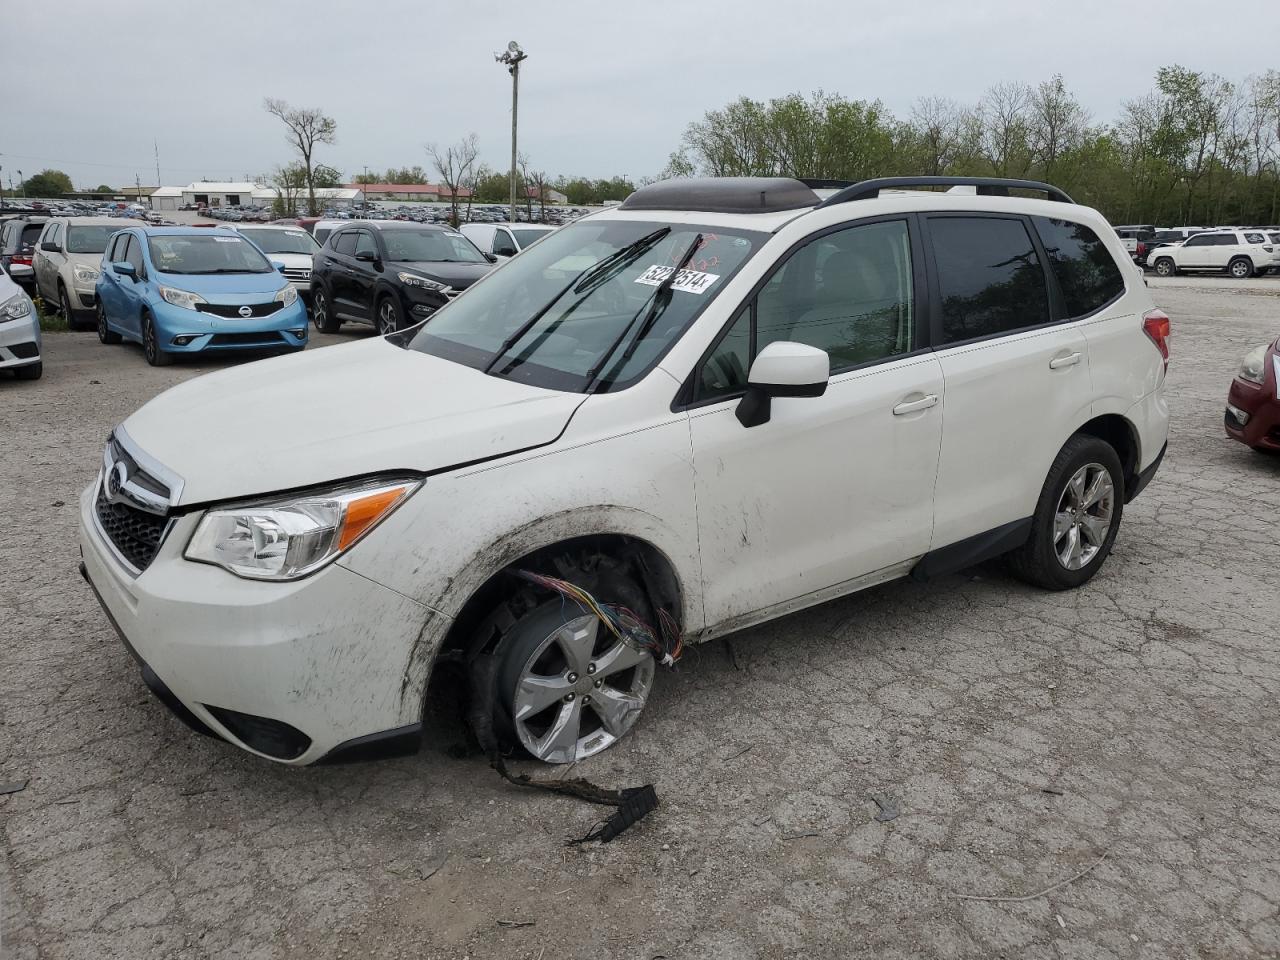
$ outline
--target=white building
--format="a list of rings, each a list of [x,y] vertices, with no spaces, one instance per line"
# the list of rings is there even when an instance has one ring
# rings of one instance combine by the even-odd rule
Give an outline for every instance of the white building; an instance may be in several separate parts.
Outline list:
[[[270,206],[279,195],[277,189],[252,182],[217,182],[195,181],[184,187],[160,187],[150,195],[151,209],[159,211],[173,211],[185,206],[230,207],[257,205]],[[342,209],[365,203],[363,190],[348,188],[316,188],[316,200],[323,208]],[[305,202],[307,195],[304,189],[298,193],[300,202]]]
[[[361,189],[345,188],[319,188],[315,190],[317,205],[323,209],[341,210],[357,205],[364,205],[365,195]],[[257,186],[251,193],[251,202],[256,205],[270,206],[280,194],[275,188]],[[298,191],[297,200],[300,207],[304,207],[308,199],[308,192],[303,188]]]
[[[176,210],[183,204],[183,187],[161,187],[150,193],[150,204],[152,210],[163,211],[171,211]]]

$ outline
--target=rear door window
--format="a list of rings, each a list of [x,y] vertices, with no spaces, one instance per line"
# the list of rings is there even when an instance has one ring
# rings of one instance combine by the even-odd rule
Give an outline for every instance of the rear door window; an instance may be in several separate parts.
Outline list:
[[[994,336],[1049,322],[1049,303],[1044,271],[1024,221],[1012,218],[939,216],[927,218],[937,273],[938,292],[941,306],[942,343],[952,343]]]
[[[1036,217],[1034,223],[1053,274],[1062,292],[1067,318],[1078,318],[1095,312],[1121,295],[1125,288],[1124,279],[1109,250],[1095,232],[1086,225],[1066,220]]]
[[[139,240],[134,235],[129,235],[127,248],[125,254],[126,261],[133,265],[137,273],[138,278],[141,279],[146,276],[145,266]]]
[[[23,227],[19,242],[19,253],[30,253],[36,244],[40,235],[43,231],[43,224],[28,224]]]

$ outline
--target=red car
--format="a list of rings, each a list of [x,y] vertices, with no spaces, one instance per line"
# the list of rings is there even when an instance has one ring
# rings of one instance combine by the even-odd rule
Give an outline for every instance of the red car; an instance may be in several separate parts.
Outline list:
[[[1230,388],[1225,417],[1225,426],[1228,436],[1259,450],[1280,451],[1280,339],[1271,344],[1260,346],[1246,355]]]

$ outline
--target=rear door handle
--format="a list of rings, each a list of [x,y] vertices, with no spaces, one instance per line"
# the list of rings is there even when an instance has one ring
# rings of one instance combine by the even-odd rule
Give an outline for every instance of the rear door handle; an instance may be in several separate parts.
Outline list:
[[[1074,365],[1080,362],[1082,356],[1080,352],[1074,352],[1068,355],[1055,357],[1049,361],[1049,365],[1050,369],[1059,369]]]
[[[900,402],[892,408],[893,415],[899,416],[927,409],[937,404],[939,399],[937,395],[930,394],[915,400]]]

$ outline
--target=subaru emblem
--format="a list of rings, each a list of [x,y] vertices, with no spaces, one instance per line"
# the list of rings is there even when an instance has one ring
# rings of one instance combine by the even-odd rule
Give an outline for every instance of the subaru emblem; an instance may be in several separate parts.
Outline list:
[[[253,312],[251,307],[247,305],[244,305],[239,308],[238,312],[240,317],[245,318],[251,317]]]
[[[108,501],[114,503],[122,501],[122,489],[128,478],[128,469],[126,463],[122,461],[117,461],[106,475],[105,480],[105,490]]]

